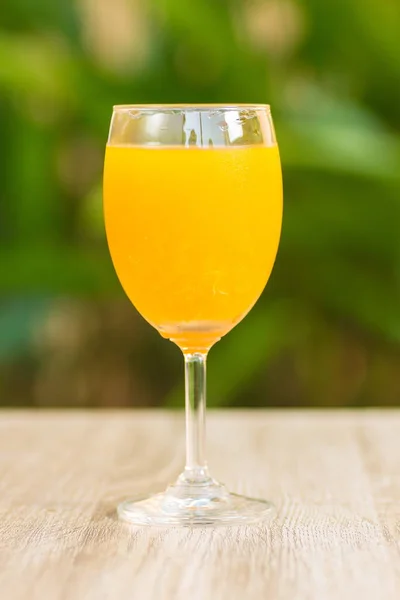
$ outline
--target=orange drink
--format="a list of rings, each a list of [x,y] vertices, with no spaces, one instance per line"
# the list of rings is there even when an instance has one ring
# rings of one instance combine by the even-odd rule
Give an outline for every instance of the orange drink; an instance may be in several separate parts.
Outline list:
[[[124,290],[139,312],[164,336],[174,341],[183,349],[190,352],[207,349],[244,317],[259,297],[270,275],[279,243],[282,215],[282,184],[278,146],[218,147],[207,148],[107,146],[104,179],[104,208],[108,241],[114,266]]]

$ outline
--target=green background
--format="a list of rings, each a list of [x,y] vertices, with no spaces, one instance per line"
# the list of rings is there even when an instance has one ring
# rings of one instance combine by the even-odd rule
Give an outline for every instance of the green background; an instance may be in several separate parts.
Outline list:
[[[122,293],[108,257],[102,219],[101,194],[102,160],[113,103],[172,102],[267,102],[271,103],[283,162],[285,197],[283,236],[274,272],[259,303],[242,323],[211,351],[209,365],[209,404],[213,406],[339,406],[392,405],[400,403],[400,3],[396,0],[263,0],[248,2],[241,0],[70,0],[1,0],[0,15],[0,401],[1,405],[80,406],[182,405],[182,361],[178,349],[162,339],[139,316]]]

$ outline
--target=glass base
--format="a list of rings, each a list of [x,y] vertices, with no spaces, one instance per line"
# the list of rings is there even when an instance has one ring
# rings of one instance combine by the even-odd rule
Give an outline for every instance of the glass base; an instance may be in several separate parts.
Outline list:
[[[170,526],[178,525],[189,526],[229,526],[250,524],[271,519],[275,513],[274,507],[270,502],[246,497],[228,492],[224,486],[211,479],[200,484],[186,481],[181,477],[175,485],[171,486],[164,492],[145,497],[140,497],[121,503],[118,508],[118,514],[119,518],[132,524],[139,525]]]

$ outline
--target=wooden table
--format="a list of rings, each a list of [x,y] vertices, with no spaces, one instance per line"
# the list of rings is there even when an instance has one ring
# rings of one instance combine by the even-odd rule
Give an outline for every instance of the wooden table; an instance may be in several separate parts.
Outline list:
[[[332,600],[400,600],[400,411],[316,412],[267,411],[210,413],[209,420],[209,460],[214,476],[223,480],[231,490],[272,499],[278,507],[278,517],[271,525],[213,529],[189,528],[156,529],[131,527],[115,520],[115,505],[124,497],[152,489],[161,489],[178,474],[183,458],[183,417],[182,413],[148,412],[24,412],[3,411],[0,415],[0,600]]]

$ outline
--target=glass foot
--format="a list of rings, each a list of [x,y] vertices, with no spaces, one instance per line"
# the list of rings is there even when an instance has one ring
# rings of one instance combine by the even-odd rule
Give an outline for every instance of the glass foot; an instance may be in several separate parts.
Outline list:
[[[229,493],[223,485],[211,480],[206,485],[182,482],[178,480],[177,484],[171,486],[164,492],[145,497],[140,497],[121,503],[118,508],[118,515],[120,519],[136,525],[171,526],[176,525],[219,526],[223,525],[227,526],[251,524],[271,519],[275,513],[273,505],[269,502]]]

